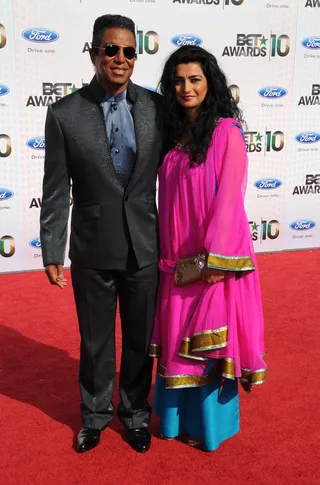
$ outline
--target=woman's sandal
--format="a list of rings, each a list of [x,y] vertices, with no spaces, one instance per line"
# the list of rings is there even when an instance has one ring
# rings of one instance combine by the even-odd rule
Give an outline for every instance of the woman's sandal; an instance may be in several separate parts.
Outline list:
[[[184,441],[186,444],[192,447],[197,447],[202,446],[202,441],[199,439],[195,439],[190,437],[186,437]]]
[[[175,438],[170,438],[165,436],[162,434],[160,434],[160,437],[165,440],[169,441],[174,439]]]

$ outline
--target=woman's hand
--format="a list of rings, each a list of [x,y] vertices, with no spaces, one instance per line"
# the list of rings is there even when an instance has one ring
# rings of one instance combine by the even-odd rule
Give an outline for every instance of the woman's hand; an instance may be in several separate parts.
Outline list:
[[[201,274],[201,280],[210,284],[213,284],[223,280],[224,278],[224,271],[219,270],[212,268],[211,268],[206,267],[202,269]]]

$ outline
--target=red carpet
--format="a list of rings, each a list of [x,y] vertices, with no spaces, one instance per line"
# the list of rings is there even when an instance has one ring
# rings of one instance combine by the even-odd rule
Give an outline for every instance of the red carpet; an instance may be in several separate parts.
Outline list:
[[[319,419],[320,385],[319,376],[320,354],[320,283],[319,279],[320,251],[263,255],[259,257],[266,325],[266,344],[269,369],[267,383],[248,396],[241,392],[241,432],[234,438],[222,444],[217,452],[205,453],[176,441],[165,442],[158,438],[158,423],[156,418],[152,418],[152,430],[155,434],[151,450],[145,455],[135,454],[123,439],[122,428],[117,419],[103,434],[100,446],[87,454],[79,455],[72,448],[74,434],[80,427],[77,380],[79,339],[71,286],[63,291],[49,285],[43,273],[29,273],[1,276],[0,329],[1,362],[0,377],[0,443],[0,483],[4,485],[117,484],[131,485],[164,484],[186,485],[281,484],[320,484],[320,440]],[[120,352],[120,334],[118,333],[118,359]]]

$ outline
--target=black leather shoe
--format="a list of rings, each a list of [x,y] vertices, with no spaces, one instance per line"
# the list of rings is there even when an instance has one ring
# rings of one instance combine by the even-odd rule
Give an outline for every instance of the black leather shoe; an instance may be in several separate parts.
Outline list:
[[[132,429],[128,430],[128,440],[129,444],[136,452],[143,453],[149,450],[151,443],[151,434],[148,428],[139,428],[137,429]]]
[[[101,431],[97,429],[92,429],[84,427],[79,431],[76,448],[79,453],[82,453],[90,450],[94,448],[99,444]]]

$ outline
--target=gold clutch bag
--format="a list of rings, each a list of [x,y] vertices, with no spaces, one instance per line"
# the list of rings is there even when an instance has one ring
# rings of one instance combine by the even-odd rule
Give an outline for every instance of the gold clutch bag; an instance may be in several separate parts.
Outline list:
[[[188,258],[179,260],[176,267],[175,274],[175,285],[178,287],[186,286],[186,285],[197,282],[201,279],[201,270],[205,267],[207,260],[207,253],[203,253],[192,258]]]

